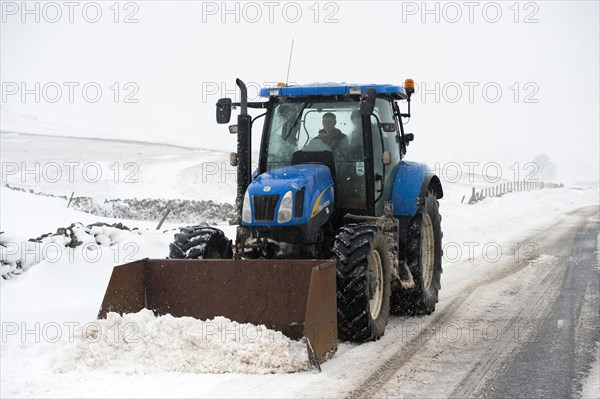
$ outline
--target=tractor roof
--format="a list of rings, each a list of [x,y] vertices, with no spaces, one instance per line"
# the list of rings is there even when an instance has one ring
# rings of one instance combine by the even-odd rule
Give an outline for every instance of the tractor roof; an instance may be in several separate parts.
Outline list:
[[[405,89],[401,86],[388,84],[361,84],[339,83],[312,83],[312,84],[288,86],[281,86],[269,88],[262,88],[259,96],[266,97],[280,96],[285,97],[310,96],[348,95],[359,95],[363,93],[366,88],[374,88],[378,94],[388,95],[397,99],[403,99],[407,97]]]

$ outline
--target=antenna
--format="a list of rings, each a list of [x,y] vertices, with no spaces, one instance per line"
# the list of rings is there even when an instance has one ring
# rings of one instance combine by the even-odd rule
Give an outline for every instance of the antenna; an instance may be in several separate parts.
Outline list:
[[[290,68],[291,66],[292,56],[294,41],[294,39],[292,39],[291,43],[290,54],[289,58],[287,74],[286,79],[286,86],[288,85],[289,79]]]

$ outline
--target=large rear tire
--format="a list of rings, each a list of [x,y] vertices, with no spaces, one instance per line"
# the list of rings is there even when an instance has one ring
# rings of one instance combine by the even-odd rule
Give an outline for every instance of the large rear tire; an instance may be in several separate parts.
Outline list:
[[[393,314],[416,315],[427,315],[433,312],[438,301],[438,293],[441,288],[442,258],[442,243],[441,216],[439,212],[439,204],[434,191],[428,191],[417,213],[409,224],[406,250],[408,266],[413,276],[415,286],[411,289],[400,289],[392,294],[392,310]]]
[[[376,225],[368,224],[353,224],[342,227],[332,249],[337,259],[337,292],[338,334],[340,339],[356,342],[361,342],[378,339],[383,335],[388,321],[390,306],[390,282],[391,276],[389,255],[384,236]]]
[[[232,251],[231,240],[228,239],[221,230],[215,228],[203,226],[192,226],[180,228],[180,233],[175,234],[175,241],[169,245],[170,252],[169,259],[228,259],[232,258]]]

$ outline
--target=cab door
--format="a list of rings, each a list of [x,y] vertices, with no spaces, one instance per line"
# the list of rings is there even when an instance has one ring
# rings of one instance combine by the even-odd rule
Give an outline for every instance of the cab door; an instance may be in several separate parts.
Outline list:
[[[395,176],[400,159],[397,125],[394,116],[391,100],[378,98],[373,113],[370,117],[371,121],[371,139],[373,172],[372,179],[372,197],[374,202],[373,209],[375,217],[384,215],[384,206],[386,202],[391,200],[391,195]]]

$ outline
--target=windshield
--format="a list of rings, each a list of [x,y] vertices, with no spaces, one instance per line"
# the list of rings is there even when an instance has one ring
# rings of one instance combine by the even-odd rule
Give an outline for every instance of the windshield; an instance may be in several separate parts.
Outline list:
[[[365,166],[363,152],[363,142],[362,125],[358,100],[337,101],[333,102],[307,100],[306,101],[288,102],[275,105],[267,133],[266,166],[268,170],[287,166],[291,164],[293,154],[298,151],[312,152],[325,151],[330,151],[334,154],[336,181],[346,183],[336,185],[337,202],[344,208],[363,208],[366,202],[365,179]]]
[[[336,157],[336,163],[343,160],[338,160],[336,155],[344,155],[347,162],[349,157],[362,158],[362,151],[352,154],[342,154],[341,151],[351,146],[362,150],[362,129],[358,101],[350,101],[322,102],[292,102],[279,104],[274,108],[268,133],[267,160],[267,169],[271,169],[290,165],[293,153],[297,151],[332,151]]]
[[[363,139],[362,119],[359,100],[350,98],[346,100],[326,101],[301,100],[276,104],[273,110],[266,136],[266,169],[269,170],[289,166],[294,153],[299,151],[308,152],[330,151],[334,155],[337,202],[345,209],[364,209],[366,205],[366,170]],[[379,175],[388,174],[391,170],[385,170],[381,159],[383,150],[396,144],[395,133],[383,133],[378,124],[394,122],[390,104],[387,100],[377,99],[375,108],[370,118],[372,134],[372,145],[374,153],[375,178]],[[398,154],[397,149],[391,153]]]

